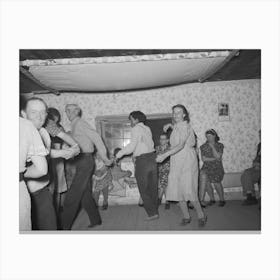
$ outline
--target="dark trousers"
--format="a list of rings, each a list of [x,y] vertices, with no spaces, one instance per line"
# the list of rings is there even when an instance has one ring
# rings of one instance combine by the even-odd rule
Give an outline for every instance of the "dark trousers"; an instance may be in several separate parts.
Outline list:
[[[91,183],[91,178],[94,168],[94,164],[93,155],[90,153],[82,153],[75,159],[76,163],[76,172],[69,190],[67,191],[64,203],[62,218],[63,229],[70,230],[75,219],[78,213],[80,205],[84,208],[88,215],[91,223],[93,225],[101,223],[101,218],[99,213],[98,208],[92,196]]]
[[[249,168],[244,171],[241,176],[241,182],[243,190],[243,194],[244,196],[248,193],[246,192],[251,192],[255,197],[255,192],[254,185],[255,183],[259,183],[261,176],[261,171],[258,169],[253,168]]]
[[[53,199],[52,195],[49,190],[48,187],[44,187],[44,188],[37,191],[33,193],[31,193],[32,217],[32,229],[39,230],[57,230],[57,223],[56,214],[53,203]]]
[[[135,163],[135,175],[140,194],[143,201],[144,207],[149,217],[158,214],[158,176],[157,165],[155,160],[156,154],[154,153],[146,153],[148,154],[143,154],[137,157]]]

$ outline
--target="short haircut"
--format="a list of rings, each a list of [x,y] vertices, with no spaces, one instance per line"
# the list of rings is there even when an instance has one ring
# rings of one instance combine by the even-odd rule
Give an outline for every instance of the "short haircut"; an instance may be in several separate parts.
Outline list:
[[[185,122],[186,120],[189,124],[190,120],[189,113],[184,105],[180,104],[178,104],[172,107],[172,111],[176,108],[181,108],[184,114],[185,114],[184,118]]]
[[[74,107],[76,108],[74,109],[78,109],[78,114],[77,114],[80,118],[82,115],[82,110],[79,105],[75,104],[68,104],[65,106],[66,108],[71,106]]]
[[[217,143],[220,139],[220,138],[217,133],[214,129],[210,129],[205,132],[205,136],[208,134],[215,136],[215,140]]]
[[[53,120],[54,122],[55,118],[56,116],[58,119],[58,121],[56,122],[60,123],[61,119],[61,117],[60,112],[55,108],[51,107],[49,108],[48,109],[48,113],[47,120]]]
[[[143,112],[139,111],[134,111],[130,113],[129,116],[130,117],[132,116],[133,118],[138,120],[138,122],[141,122],[145,124],[146,120],[147,119],[145,114]]]
[[[48,107],[45,101],[42,99],[38,97],[32,97],[28,99],[24,101],[23,100],[23,104],[21,104],[21,109],[25,111],[26,111],[27,106],[29,102],[34,101],[39,101],[43,103],[45,106],[47,111],[48,109]]]

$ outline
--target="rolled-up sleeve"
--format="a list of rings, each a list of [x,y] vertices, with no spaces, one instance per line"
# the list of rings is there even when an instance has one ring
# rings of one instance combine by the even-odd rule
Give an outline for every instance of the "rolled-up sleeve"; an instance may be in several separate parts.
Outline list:
[[[136,126],[132,128],[131,133],[131,139],[130,143],[126,146],[120,151],[118,152],[117,157],[121,158],[122,157],[125,155],[128,155],[134,152],[138,143],[140,135],[139,127]]]
[[[46,149],[44,145],[40,135],[38,131],[35,127],[30,126],[29,129],[29,131],[30,143],[27,155],[28,161],[33,156],[45,156],[48,154]]]

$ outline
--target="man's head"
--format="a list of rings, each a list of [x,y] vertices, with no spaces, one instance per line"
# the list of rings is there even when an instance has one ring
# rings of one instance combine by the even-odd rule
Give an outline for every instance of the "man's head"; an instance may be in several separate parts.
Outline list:
[[[47,115],[47,106],[43,99],[35,97],[32,97],[26,101],[23,107],[22,106],[21,114],[24,118],[30,120],[34,125],[37,129],[39,129],[44,125]]]
[[[70,121],[74,120],[77,117],[81,117],[82,112],[80,107],[76,104],[67,104],[65,108],[65,111],[67,116],[69,120]]]
[[[159,141],[161,146],[164,146],[168,144],[169,140],[168,135],[166,133],[162,133],[160,136],[160,137]]]
[[[143,112],[139,111],[134,111],[129,114],[129,118],[131,125],[131,127],[134,127],[136,124],[141,122],[145,124],[146,120],[146,116]]]

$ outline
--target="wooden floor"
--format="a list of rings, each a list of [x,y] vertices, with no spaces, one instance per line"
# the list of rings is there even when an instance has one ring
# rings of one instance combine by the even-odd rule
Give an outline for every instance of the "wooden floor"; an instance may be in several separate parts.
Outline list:
[[[181,217],[181,213],[178,205],[172,204],[170,210],[165,210],[163,204],[159,208],[160,219],[152,221],[145,221],[146,215],[144,208],[137,205],[131,205],[111,206],[105,211],[100,210],[103,222],[101,225],[88,230],[89,220],[85,211],[81,210],[71,230],[79,230],[83,231],[87,230],[96,231],[168,231],[240,231],[244,231],[248,230],[253,231],[260,231],[261,227],[261,212],[258,205],[246,206],[242,206],[240,201],[227,201],[226,205],[222,208],[215,205],[208,207],[205,209],[208,219],[206,226],[202,228],[198,227],[196,214],[194,210],[190,210],[192,221],[188,226],[180,226]]]

